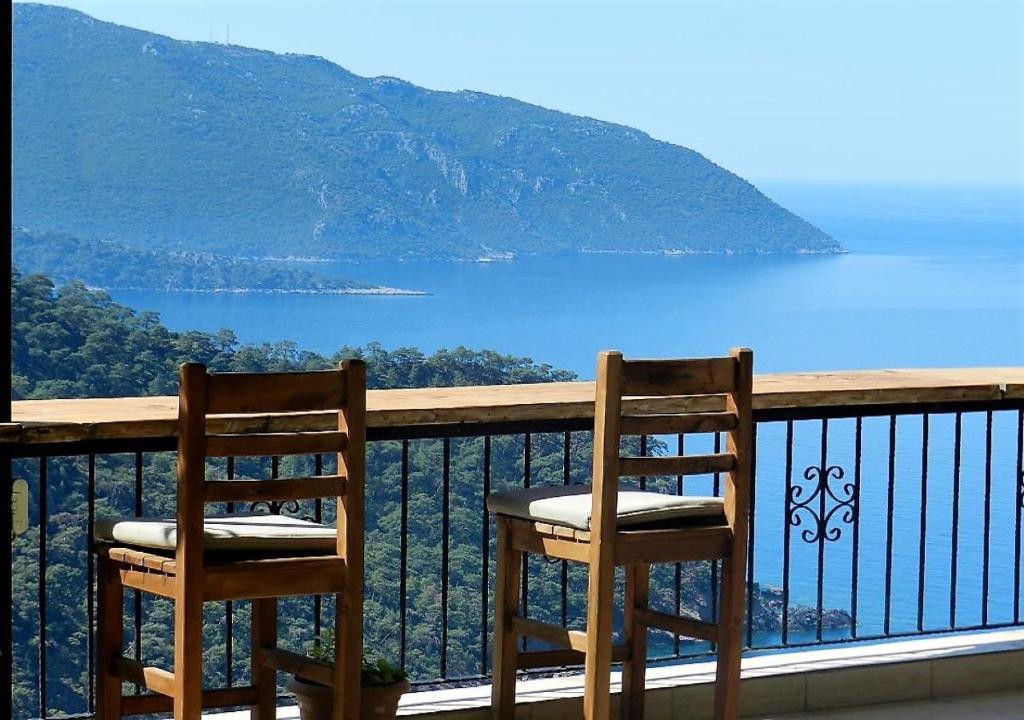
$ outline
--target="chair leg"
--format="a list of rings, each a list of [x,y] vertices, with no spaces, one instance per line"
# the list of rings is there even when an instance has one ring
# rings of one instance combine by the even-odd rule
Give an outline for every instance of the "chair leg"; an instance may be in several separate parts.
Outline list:
[[[736,551],[731,556],[723,561],[718,632],[717,665],[714,705],[714,717],[718,720],[736,720],[739,716],[739,703],[744,594],[743,557],[738,563]]]
[[[497,523],[497,564],[494,607],[494,642],[492,676],[492,720],[513,720],[515,716],[515,693],[517,662],[516,636],[510,629],[511,619],[518,610],[522,555],[512,547],[510,524],[500,517]]]
[[[610,549],[597,550],[597,556],[592,558],[589,567],[587,609],[587,648],[585,662],[583,716],[584,720],[609,720],[611,711],[610,680],[612,653],[612,622],[614,607],[614,592],[615,570]]]
[[[97,694],[96,699],[96,712],[97,720],[117,720],[121,717],[122,685],[120,678],[113,673],[113,662],[123,653],[123,589],[118,574],[114,572],[108,559],[101,557],[98,563],[97,583],[98,587],[97,648],[96,679]]]
[[[276,716],[276,700],[277,690],[275,669],[262,663],[262,652],[264,648],[272,648],[276,646],[277,634],[277,599],[254,599],[251,604],[251,672],[252,684],[257,690],[257,703],[252,707],[251,720],[274,720]]]
[[[179,578],[179,595],[175,598],[174,643],[174,689],[173,716],[174,720],[200,720],[202,708],[203,680],[202,653],[202,596],[190,588],[186,589],[182,578]]]
[[[353,611],[353,599],[346,592],[336,595],[335,622],[334,674],[334,697],[332,715],[332,720],[359,720],[361,711],[361,685],[360,681],[362,657],[362,615]]]
[[[621,707],[621,720],[643,720],[644,714],[648,630],[646,626],[636,622],[635,609],[646,609],[648,602],[650,566],[646,565],[627,566],[624,601],[624,641],[630,648],[630,660],[623,664]]]

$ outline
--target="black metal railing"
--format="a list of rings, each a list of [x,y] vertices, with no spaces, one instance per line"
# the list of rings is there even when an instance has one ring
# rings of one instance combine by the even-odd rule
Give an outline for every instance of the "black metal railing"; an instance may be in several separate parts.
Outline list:
[[[1005,401],[758,410],[749,546],[746,646],[762,650],[1011,626],[1021,624],[1021,519],[1024,508],[1024,402]],[[367,649],[403,663],[422,687],[486,681],[490,666],[494,531],[484,503],[487,493],[504,487],[586,482],[590,460],[590,420],[547,421],[381,428],[370,430],[366,569]],[[137,516],[171,513],[173,506],[173,440],[158,439],[17,446],[13,475],[31,482],[34,525],[13,544],[14,717],[88,716],[93,710],[95,579],[92,542],[95,520],[118,513]],[[521,589],[524,609],[542,619],[581,628],[586,585],[584,570],[563,561],[545,562],[532,558]],[[206,657],[209,683],[227,686],[244,682],[248,671],[248,602],[209,606]],[[717,602],[718,563],[661,566],[652,573],[652,603],[714,620]],[[129,593],[125,640],[137,659],[169,663],[169,604]],[[299,647],[317,642],[334,599],[317,597],[283,602],[281,640]],[[638,479],[639,486],[669,493],[718,494],[719,476]],[[660,660],[696,657],[711,651],[710,645],[664,634],[651,635],[651,655]],[[226,476],[278,476],[282,463],[276,457],[267,462],[227,459]],[[333,522],[333,502],[318,501],[258,508]],[[682,436],[640,438],[641,454],[684,449]],[[720,450],[721,435],[686,437],[686,451]],[[304,460],[316,474],[332,473],[333,458],[318,456]],[[227,513],[256,509],[226,505]]]

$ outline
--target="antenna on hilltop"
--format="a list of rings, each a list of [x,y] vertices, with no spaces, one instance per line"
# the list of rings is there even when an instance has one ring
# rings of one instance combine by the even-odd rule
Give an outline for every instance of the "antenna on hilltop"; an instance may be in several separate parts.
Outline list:
[[[226,45],[230,45],[230,25],[226,23],[226,38],[225,43]]]

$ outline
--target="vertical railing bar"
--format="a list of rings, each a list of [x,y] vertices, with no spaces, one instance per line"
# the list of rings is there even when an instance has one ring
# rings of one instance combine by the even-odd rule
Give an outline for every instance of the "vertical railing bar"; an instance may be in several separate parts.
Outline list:
[[[134,652],[135,660],[141,663],[142,625],[142,612],[143,596],[141,590],[133,590],[134,637],[135,645]],[[134,507],[135,517],[143,517],[143,454],[140,450],[135,455],[135,466]],[[141,693],[143,688],[138,684],[134,684],[134,693],[137,695]]]
[[[1014,603],[1013,616],[1015,624],[1020,623],[1021,617],[1021,566],[1022,544],[1022,511],[1024,511],[1024,408],[1018,411],[1017,426],[1017,445],[1015,527],[1014,574]]]
[[[560,571],[561,595],[560,599],[561,603],[561,623],[563,627],[567,626],[568,620],[568,561],[562,559]],[[563,486],[569,486],[571,482],[571,432],[565,431],[563,439]]]
[[[989,604],[990,568],[991,542],[991,506],[992,484],[992,455],[993,433],[993,411],[989,410],[986,414],[985,466],[984,509],[983,546],[981,625],[988,626]]]
[[[447,436],[443,441],[443,479],[442,538],[441,599],[441,642],[440,675],[442,679],[447,679],[447,656],[449,628],[448,621],[450,542],[450,516],[451,480],[450,471],[451,439]]]
[[[88,700],[87,705],[90,712],[95,712],[95,627],[94,620],[96,616],[95,599],[95,569],[94,546],[96,482],[95,474],[96,470],[95,454],[88,454],[87,491],[87,626],[88,686]],[[119,611],[124,612],[122,607]]]
[[[39,485],[39,519],[38,574],[38,635],[39,639],[38,658],[39,687],[38,692],[38,708],[39,718],[47,718],[47,677],[46,648],[47,644],[46,625],[47,596],[46,579],[46,564],[48,521],[47,516],[47,487],[48,483],[47,472],[47,458],[41,456],[40,460]]]
[[[681,615],[682,609],[681,585],[682,581],[682,563],[676,562],[674,568],[674,603],[675,613],[677,616]],[[680,496],[684,494],[684,475],[681,474],[676,476],[676,494]],[[684,434],[680,433],[677,436],[677,455],[683,456],[685,447]],[[680,655],[681,645],[680,635],[675,634],[673,639],[674,655],[678,657]]]
[[[918,601],[917,614],[917,631],[922,632],[924,625],[926,557],[927,516],[928,494],[928,456],[929,434],[929,413],[924,413],[922,419],[921,487],[919,543]]]
[[[826,501],[828,492],[829,474],[827,459],[828,443],[828,419],[824,417],[821,421],[820,467],[819,479],[821,486],[818,493],[819,507],[819,517],[822,523],[817,532],[817,585],[815,635],[816,641],[821,642],[823,634],[825,542],[827,533],[826,522]]]
[[[233,685],[233,603],[231,600],[225,602],[225,666],[226,684],[230,689]],[[227,463],[226,472],[228,481],[235,478],[235,457],[227,457]],[[230,501],[227,504],[227,512],[232,514],[235,510],[235,503]]]
[[[529,601],[529,556],[526,552],[522,552],[522,559],[521,604],[523,617],[528,617]],[[531,485],[532,459],[532,433],[525,433],[524,438],[524,487],[528,489]],[[524,635],[521,640],[521,646],[524,651],[527,647],[527,639]]]
[[[319,648],[321,642],[322,626],[322,608],[323,600],[321,595],[315,595],[313,598],[314,632],[313,642],[315,647]],[[314,499],[314,522],[319,523],[323,523],[323,499],[318,497]],[[323,454],[316,454],[314,457],[314,475],[319,476],[323,475]]]
[[[950,568],[950,596],[949,627],[954,630],[956,626],[957,593],[958,585],[959,514],[962,428],[962,414],[958,412],[955,416],[953,468],[951,545]]]
[[[784,509],[785,513],[783,527],[784,531],[783,544],[783,585],[782,589],[783,601],[781,625],[781,643],[784,647],[788,643],[789,595],[790,559],[791,545],[791,509],[793,489],[793,421],[789,420],[786,424],[785,478],[786,486]]]
[[[888,484],[886,534],[886,556],[883,634],[889,636],[891,627],[892,582],[894,518],[895,482],[895,460],[897,421],[895,415],[891,415],[889,429],[888,462]]]
[[[486,675],[488,658],[489,578],[490,550],[490,519],[487,507],[487,498],[490,493],[491,485],[491,436],[487,435],[484,439],[483,456],[483,487],[482,530],[481,553],[482,557],[481,580],[480,675]]]
[[[851,638],[857,638],[858,602],[859,558],[860,512],[860,495],[862,464],[862,429],[863,421],[862,417],[858,416],[855,423],[854,491],[854,503],[851,560]]]
[[[646,456],[648,451],[648,435],[641,435],[639,439],[639,452],[640,456]],[[639,486],[641,490],[646,490],[647,480],[646,474],[639,477]]]
[[[756,498],[757,439],[757,424],[753,423],[751,430],[751,465],[749,495],[749,514],[747,564],[747,586],[746,603],[747,625],[746,630],[748,647],[753,647],[753,604],[754,582],[755,540]]]
[[[399,663],[401,667],[406,667],[407,637],[407,596],[408,540],[409,473],[409,440],[402,440],[401,465],[401,476],[400,543],[399,611],[400,636]]]
[[[719,614],[718,609],[718,586],[719,564],[717,560],[712,560],[710,568],[710,591],[711,597],[710,602],[711,622],[717,624]],[[712,495],[718,496],[720,492],[720,480],[721,476],[718,471],[713,474],[713,482]],[[716,455],[721,452],[721,433],[714,433],[713,447],[713,451]],[[712,650],[715,646],[714,643],[711,644]]]

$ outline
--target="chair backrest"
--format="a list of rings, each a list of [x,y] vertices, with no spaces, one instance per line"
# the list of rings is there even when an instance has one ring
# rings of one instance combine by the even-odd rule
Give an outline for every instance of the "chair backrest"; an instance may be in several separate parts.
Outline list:
[[[661,360],[625,360],[617,350],[599,353],[597,369],[591,535],[610,540],[615,532],[619,477],[725,473],[724,497],[726,517],[731,526],[745,530],[748,510],[753,427],[751,410],[753,367],[753,355],[750,349],[733,349],[727,357]],[[725,452],[712,454],[645,457],[621,455],[622,436],[726,432],[728,437]]]
[[[361,554],[364,511],[365,439],[365,364],[360,360],[345,360],[334,370],[286,373],[211,373],[200,363],[184,363],[180,368],[178,435],[177,560],[186,567],[202,564],[204,507],[206,503],[299,500],[333,496],[338,498],[338,555],[348,557],[354,548]],[[206,460],[210,457],[307,455],[337,453],[336,475],[252,481],[206,478]],[[271,416],[330,411],[338,414],[334,430],[274,432],[232,432],[230,418],[218,418],[217,426],[228,430],[210,434],[207,421],[212,416],[262,415]]]

